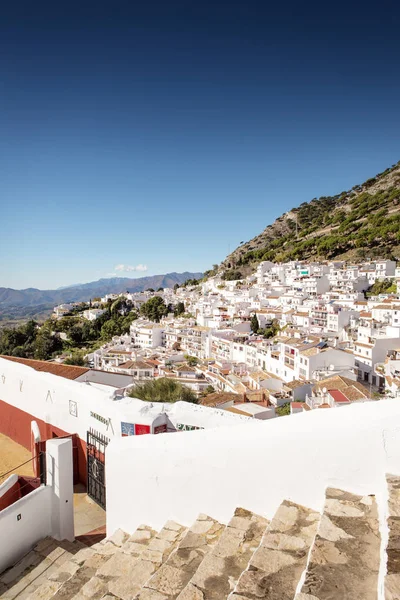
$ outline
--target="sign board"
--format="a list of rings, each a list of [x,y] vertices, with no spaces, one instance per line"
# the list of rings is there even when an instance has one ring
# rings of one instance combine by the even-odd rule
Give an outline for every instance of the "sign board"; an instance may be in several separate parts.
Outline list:
[[[177,423],[176,425],[176,429],[180,431],[190,431],[204,429],[203,427],[194,426],[188,425],[187,424]]]
[[[135,435],[151,434],[151,429],[149,425],[147,425],[135,424]]]
[[[154,434],[158,434],[162,433],[167,432],[167,425],[165,424],[161,424],[161,425],[154,427]]]
[[[128,436],[135,435],[135,425],[131,423],[121,422],[121,432],[122,436]]]

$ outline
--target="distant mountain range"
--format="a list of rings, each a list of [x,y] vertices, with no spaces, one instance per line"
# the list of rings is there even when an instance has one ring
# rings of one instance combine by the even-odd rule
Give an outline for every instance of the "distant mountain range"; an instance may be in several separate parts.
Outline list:
[[[172,272],[167,274],[143,277],[134,279],[119,277],[109,278],[83,284],[79,284],[54,290],[42,290],[31,288],[20,290],[9,288],[0,287],[0,315],[4,315],[18,317],[31,316],[37,313],[45,311],[61,303],[87,301],[95,297],[103,296],[110,293],[133,292],[139,292],[151,288],[156,290],[161,287],[173,287],[176,283],[181,284],[188,279],[201,278],[204,274],[187,272],[181,273]]]

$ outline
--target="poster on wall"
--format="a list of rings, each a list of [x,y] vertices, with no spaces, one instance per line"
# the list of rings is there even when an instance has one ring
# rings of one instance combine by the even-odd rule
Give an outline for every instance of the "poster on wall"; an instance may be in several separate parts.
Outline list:
[[[135,425],[131,423],[121,422],[121,433],[123,437],[126,436],[136,435],[135,434]]]
[[[154,428],[154,434],[158,434],[162,433],[167,432],[167,424],[162,424],[155,427]]]
[[[135,424],[135,435],[139,435],[148,434],[151,432],[151,429],[149,425],[147,425]]]

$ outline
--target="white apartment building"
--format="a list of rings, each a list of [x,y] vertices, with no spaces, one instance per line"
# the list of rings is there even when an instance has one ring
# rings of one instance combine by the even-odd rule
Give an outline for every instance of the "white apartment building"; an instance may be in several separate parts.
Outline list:
[[[104,309],[92,308],[82,312],[82,317],[87,320],[92,321],[96,320],[96,319],[106,312],[105,311]]]
[[[75,303],[65,303],[60,305],[59,305],[54,308],[53,311],[57,319],[61,318],[67,314],[71,312],[71,310],[75,307]]]
[[[133,345],[143,348],[157,348],[165,345],[165,330],[164,326],[159,324],[140,321],[134,321],[130,327],[130,333]]]

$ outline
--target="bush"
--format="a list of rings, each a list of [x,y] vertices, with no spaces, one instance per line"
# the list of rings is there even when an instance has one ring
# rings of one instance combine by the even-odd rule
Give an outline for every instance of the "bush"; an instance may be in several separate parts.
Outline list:
[[[133,398],[138,398],[145,401],[154,402],[160,402],[173,403],[179,401],[184,401],[197,404],[198,400],[196,393],[186,386],[173,379],[167,378],[160,378],[137,385],[130,391],[129,396]]]

